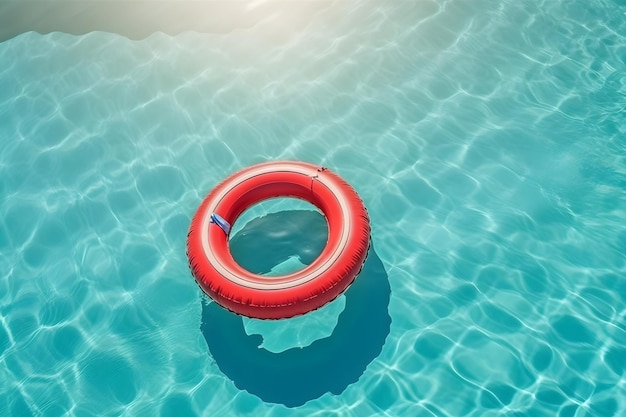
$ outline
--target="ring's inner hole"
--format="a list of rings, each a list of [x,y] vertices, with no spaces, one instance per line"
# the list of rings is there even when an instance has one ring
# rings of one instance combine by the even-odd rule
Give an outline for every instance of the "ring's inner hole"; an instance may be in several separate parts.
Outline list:
[[[328,226],[325,218],[317,207],[307,202],[296,198],[282,197],[263,201],[247,209],[236,221],[232,227],[229,240],[230,250],[235,261],[245,269],[253,273],[269,276],[280,276],[292,273],[302,269],[311,263],[320,255],[326,244],[328,237]]]

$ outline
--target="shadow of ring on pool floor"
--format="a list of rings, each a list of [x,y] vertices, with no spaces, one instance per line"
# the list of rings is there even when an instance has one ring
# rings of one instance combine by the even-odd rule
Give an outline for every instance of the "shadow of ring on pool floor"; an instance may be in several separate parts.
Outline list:
[[[283,404],[289,407],[299,406],[328,392],[340,395],[349,384],[356,382],[368,366],[380,353],[390,329],[391,319],[388,313],[390,290],[387,274],[372,245],[361,273],[345,293],[346,304],[331,335],[315,341],[305,348],[295,347],[279,353],[274,353],[259,347],[263,341],[261,335],[247,335],[242,317],[228,311],[203,297],[201,330],[212,356],[220,369],[237,387],[257,396],[266,402]],[[297,252],[298,248],[284,242],[289,241],[299,241],[306,249],[309,237],[326,239],[326,223],[320,212],[295,210],[270,214],[249,222],[231,241],[231,249],[234,255],[244,246],[248,254],[244,263],[240,257],[237,261],[253,272],[266,270],[268,265],[275,265]],[[286,233],[280,233],[290,224],[307,224],[306,228],[292,228]],[[255,237],[265,231],[264,238],[237,239],[237,236]],[[267,247],[273,247],[272,259],[268,259]]]

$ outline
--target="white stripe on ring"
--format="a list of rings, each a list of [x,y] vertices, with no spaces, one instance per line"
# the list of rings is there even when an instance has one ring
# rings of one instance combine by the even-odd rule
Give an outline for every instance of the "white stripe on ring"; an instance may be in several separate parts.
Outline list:
[[[270,290],[283,289],[298,286],[317,278],[328,270],[337,260],[343,252],[346,246],[350,230],[352,226],[347,203],[343,197],[341,190],[332,182],[325,182],[318,171],[314,168],[301,170],[288,163],[279,163],[261,167],[248,171],[245,176],[241,177],[240,183],[259,175],[280,171],[289,172],[305,175],[315,179],[323,185],[330,189],[339,202],[342,213],[342,227],[340,243],[330,257],[319,267],[298,279],[289,281],[270,282],[271,278],[257,275],[261,279],[268,279],[268,282],[252,282],[236,275],[218,261],[211,249],[208,236],[211,215],[214,211],[217,205],[232,188],[226,188],[213,199],[213,203],[206,208],[201,226],[201,240],[203,249],[209,263],[225,278],[236,284],[253,289]],[[276,278],[284,278],[288,276],[274,277]],[[294,275],[302,272],[298,271]]]

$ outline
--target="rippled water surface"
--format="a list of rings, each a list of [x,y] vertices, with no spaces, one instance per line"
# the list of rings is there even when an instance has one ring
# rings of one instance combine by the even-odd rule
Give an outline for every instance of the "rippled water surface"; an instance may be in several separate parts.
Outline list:
[[[101,31],[84,35],[24,33],[0,45],[0,416],[95,416],[322,416],[332,412],[344,416],[626,416],[626,5],[621,1],[512,1],[423,0],[411,2],[335,2],[295,26],[276,17],[226,33],[154,34],[140,41]],[[275,159],[297,159],[327,166],[350,182],[362,196],[372,219],[372,248],[363,272],[345,295],[313,314],[280,322],[262,322],[231,315],[203,298],[187,267],[185,240],[190,218],[206,193],[225,176],[250,164]],[[325,222],[317,212],[279,202],[266,217],[263,207],[237,227],[263,239],[275,239],[274,271],[300,267],[325,239]],[[251,269],[269,259],[234,238],[231,243]]]

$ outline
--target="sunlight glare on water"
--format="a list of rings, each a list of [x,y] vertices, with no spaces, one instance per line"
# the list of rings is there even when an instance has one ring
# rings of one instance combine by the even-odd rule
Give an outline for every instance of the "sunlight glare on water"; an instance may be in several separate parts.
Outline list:
[[[277,2],[249,3],[249,20],[229,20],[200,30],[171,25],[150,33],[150,26],[94,31],[74,25],[37,32],[22,30],[23,20],[2,26],[20,32],[0,43],[0,381],[0,416],[270,416],[339,414],[349,416],[448,416],[619,417],[626,414],[626,193],[626,26],[624,2],[607,0],[575,1],[426,0],[422,1],[309,2],[307,8]],[[364,270],[346,294],[310,316],[272,323],[243,320],[204,298],[187,267],[185,240],[191,217],[206,194],[226,176],[249,165],[276,159],[303,160],[328,167],[351,183],[363,199],[371,219],[372,245]],[[280,226],[273,268],[303,266],[301,241],[324,242],[327,231],[319,213],[286,206],[280,216],[251,216],[233,233],[258,233],[257,248]],[[263,264],[262,252],[232,243],[244,264]],[[49,15],[46,25],[62,24],[61,15]]]

